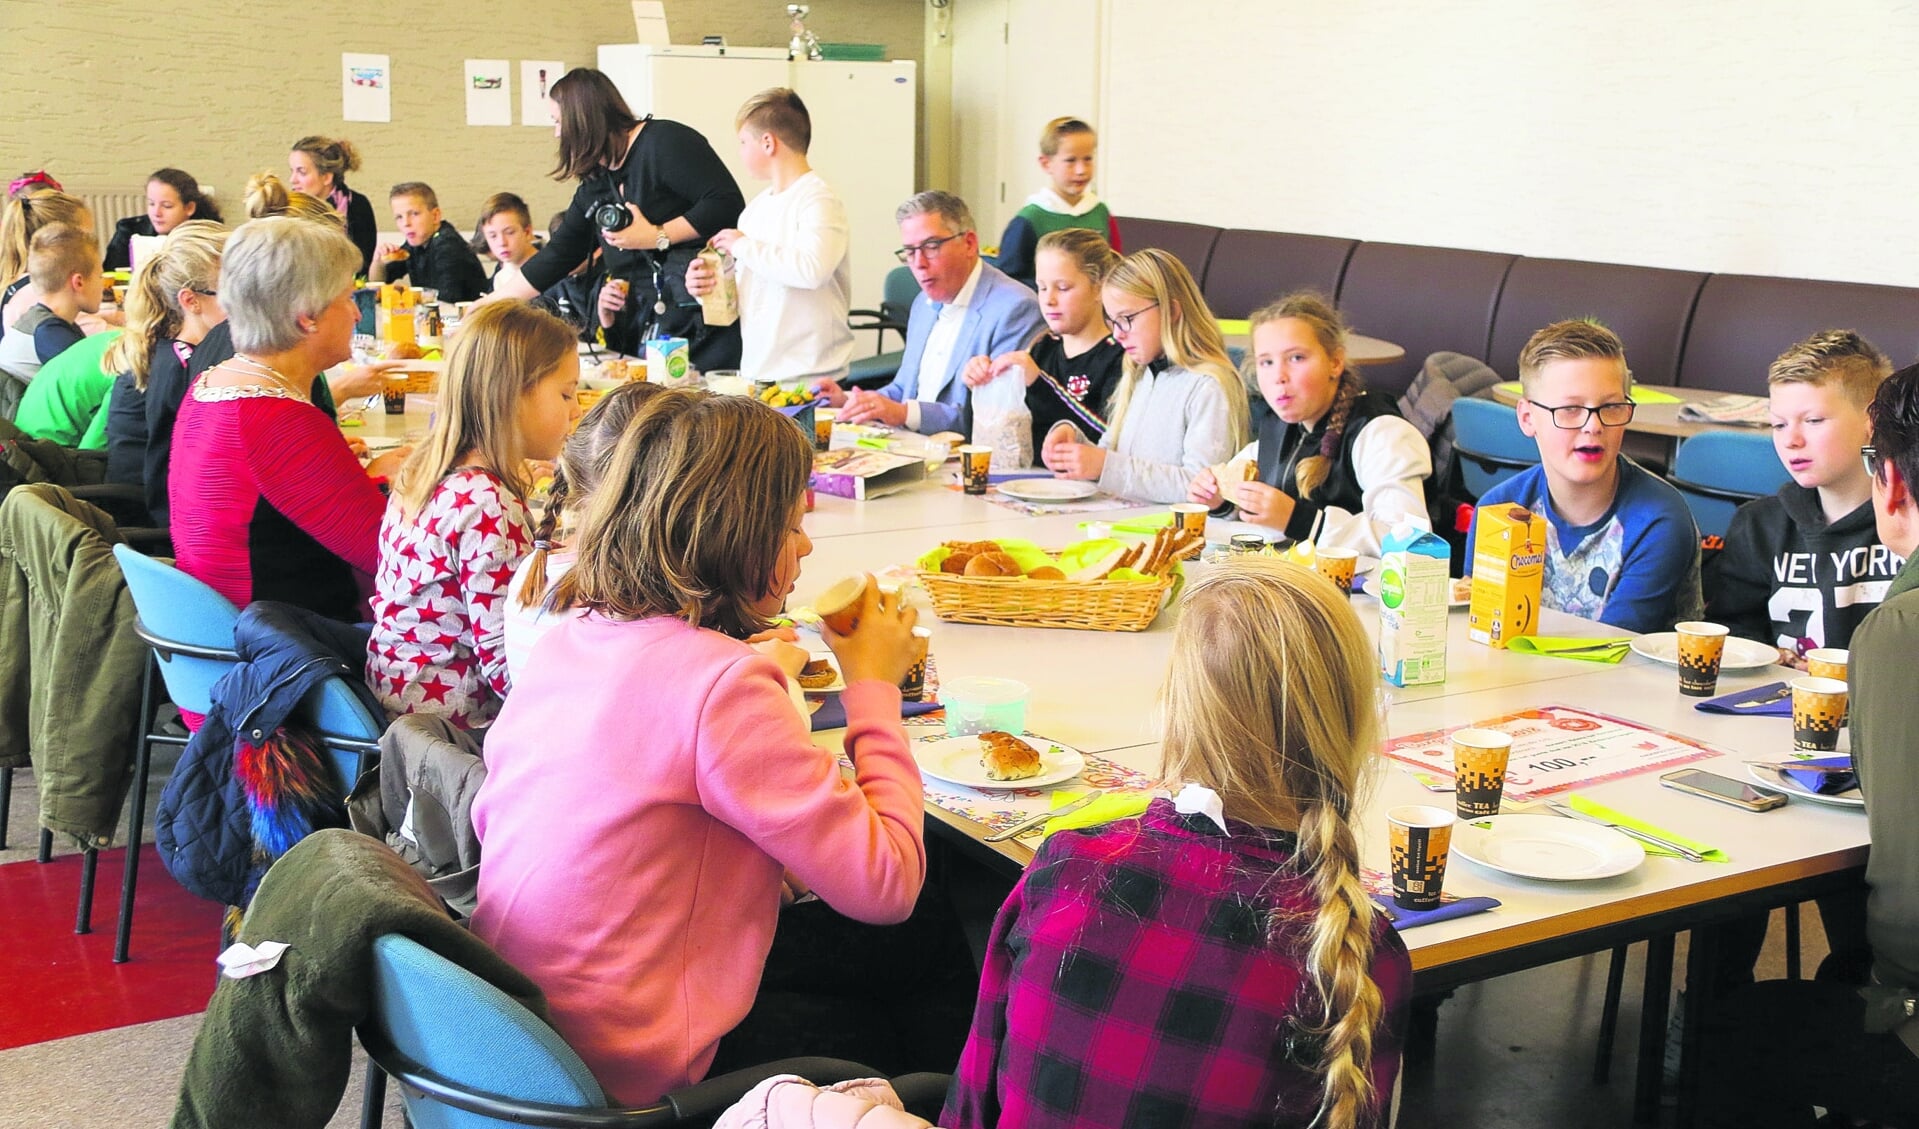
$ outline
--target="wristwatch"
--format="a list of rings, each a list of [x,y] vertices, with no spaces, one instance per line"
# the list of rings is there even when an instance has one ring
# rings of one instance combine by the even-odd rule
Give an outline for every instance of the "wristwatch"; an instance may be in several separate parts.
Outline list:
[[[657,229],[656,246],[657,251],[663,253],[668,251],[672,245],[672,240],[663,225]]]

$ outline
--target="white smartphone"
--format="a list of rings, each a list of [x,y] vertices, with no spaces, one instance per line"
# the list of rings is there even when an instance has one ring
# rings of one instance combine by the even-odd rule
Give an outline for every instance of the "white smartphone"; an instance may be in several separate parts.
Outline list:
[[[1660,780],[1664,786],[1757,812],[1769,810],[1783,805],[1788,801],[1785,794],[1756,787],[1748,783],[1696,769],[1682,769],[1661,775]]]

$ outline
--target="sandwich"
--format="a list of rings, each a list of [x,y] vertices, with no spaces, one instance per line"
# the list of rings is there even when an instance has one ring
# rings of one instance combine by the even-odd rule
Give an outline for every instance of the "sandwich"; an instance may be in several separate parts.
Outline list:
[[[838,676],[832,664],[826,658],[816,658],[810,660],[801,670],[798,676],[798,680],[802,689],[819,690],[831,686]]]
[[[1029,744],[1003,731],[987,731],[979,735],[982,753],[981,762],[988,779],[998,781],[1013,781],[1035,777],[1041,774],[1042,768],[1038,751]]]

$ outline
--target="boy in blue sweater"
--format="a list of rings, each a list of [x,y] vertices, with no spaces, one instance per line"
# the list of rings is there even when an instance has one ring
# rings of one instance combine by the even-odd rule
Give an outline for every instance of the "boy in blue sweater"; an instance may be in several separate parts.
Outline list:
[[[1519,358],[1523,397],[1517,408],[1519,426],[1537,442],[1542,462],[1486,492],[1479,505],[1518,504],[1547,517],[1547,548],[1542,605],[1637,633],[1668,630],[1675,621],[1696,618],[1701,612],[1699,535],[1683,498],[1673,487],[1621,455],[1624,432],[1634,413],[1623,343],[1610,329],[1586,319],[1552,323],[1531,336]],[[1470,539],[1466,551],[1469,568],[1474,548]]]

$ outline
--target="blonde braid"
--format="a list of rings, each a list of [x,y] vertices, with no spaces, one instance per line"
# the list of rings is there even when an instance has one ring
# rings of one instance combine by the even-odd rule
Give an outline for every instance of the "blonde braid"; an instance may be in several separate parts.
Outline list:
[[[1341,372],[1333,404],[1328,413],[1317,453],[1301,461],[1295,473],[1295,481],[1301,498],[1308,500],[1330,475],[1353,406],[1364,389],[1355,371],[1349,367]]]
[[[559,518],[564,509],[570,490],[564,464],[556,467],[533,541],[533,550],[527,559],[526,576],[517,597],[521,606],[532,607],[538,605],[545,597],[547,585],[547,562],[551,552]]]
[[[1373,925],[1375,908],[1360,878],[1358,846],[1347,814],[1330,801],[1307,805],[1300,824],[1299,845],[1319,908],[1312,924],[1308,966],[1323,1005],[1321,1024],[1312,1030],[1322,1038],[1321,1070],[1324,1076],[1320,1124],[1327,1129],[1351,1129],[1379,1100],[1371,1076],[1373,1036],[1384,1012],[1383,996],[1370,974],[1374,952]]]

